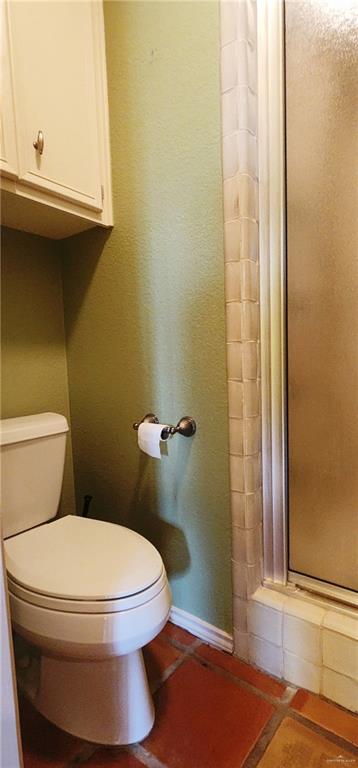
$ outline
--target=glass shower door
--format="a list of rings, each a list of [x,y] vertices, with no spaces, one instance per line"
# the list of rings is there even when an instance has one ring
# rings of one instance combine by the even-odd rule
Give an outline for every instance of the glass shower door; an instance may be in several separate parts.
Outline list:
[[[358,226],[358,10],[357,3],[344,0],[288,0],[285,5],[287,201],[287,267],[288,447],[289,570],[353,590],[358,590]]]

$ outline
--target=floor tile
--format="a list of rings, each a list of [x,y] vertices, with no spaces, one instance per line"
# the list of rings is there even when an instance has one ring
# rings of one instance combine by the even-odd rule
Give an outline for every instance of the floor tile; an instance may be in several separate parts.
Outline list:
[[[338,735],[352,743],[358,745],[358,716],[343,710],[331,703],[305,690],[299,690],[296,694],[291,703],[291,707],[302,714],[305,717]]]
[[[227,653],[222,652],[203,644],[195,651],[201,657],[210,662],[233,674],[240,679],[246,681],[260,690],[275,697],[281,697],[286,688],[285,684],[273,678],[249,665],[237,658]]]
[[[152,686],[161,679],[164,673],[171,665],[175,661],[181,656],[181,652],[169,644],[159,636],[158,636],[143,649],[144,659],[150,686]]]
[[[152,732],[144,743],[145,747],[170,768],[239,768],[242,764],[274,711],[271,705],[251,692],[242,689],[230,680],[190,659],[186,661],[169,678],[155,695],[156,721]]]
[[[62,731],[39,714],[26,699],[20,697],[19,704],[21,729],[23,750],[24,768],[61,768],[67,765],[68,761],[82,750],[85,742]]]
[[[327,739],[294,720],[288,717],[284,719],[274,736],[265,753],[258,764],[259,768],[326,768],[326,766],[345,765],[355,765],[354,755],[331,742]]]
[[[123,751],[117,748],[99,748],[88,760],[80,763],[83,768],[143,768],[143,763],[138,761],[134,756],[123,750]]]
[[[188,646],[192,644],[196,639],[192,634],[168,621],[167,623],[162,631],[161,636],[163,636],[176,641],[183,645]]]

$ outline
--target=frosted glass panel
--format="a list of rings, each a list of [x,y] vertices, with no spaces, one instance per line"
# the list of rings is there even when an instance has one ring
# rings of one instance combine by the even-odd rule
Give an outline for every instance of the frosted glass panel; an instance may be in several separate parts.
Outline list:
[[[352,589],[358,589],[358,228],[358,3],[344,0],[325,0],[286,2],[287,195],[288,357],[289,566],[292,570]]]

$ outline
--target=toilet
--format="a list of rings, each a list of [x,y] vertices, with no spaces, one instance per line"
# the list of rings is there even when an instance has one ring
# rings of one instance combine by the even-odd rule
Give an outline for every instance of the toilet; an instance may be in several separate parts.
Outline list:
[[[120,525],[72,515],[55,519],[61,493],[68,426],[65,417],[54,413],[43,413],[37,415],[1,420],[1,451],[2,525],[12,625],[19,637],[15,654],[19,687],[42,714],[65,731],[92,742],[111,745],[128,744],[142,740],[150,731],[154,722],[154,710],[141,649],[160,632],[168,619],[171,603],[170,589],[162,559],[152,544],[134,531]]]

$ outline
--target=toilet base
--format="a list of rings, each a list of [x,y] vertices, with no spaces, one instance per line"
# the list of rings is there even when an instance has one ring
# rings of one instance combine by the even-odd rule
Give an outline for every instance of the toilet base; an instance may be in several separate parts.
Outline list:
[[[49,720],[65,731],[88,741],[106,745],[125,745],[143,740],[149,733],[154,723],[154,710],[141,649],[129,654],[104,660],[82,661],[50,657],[40,653],[40,658],[33,657],[27,668],[18,670],[18,678],[20,687],[36,708]]]

